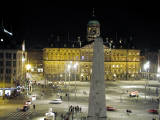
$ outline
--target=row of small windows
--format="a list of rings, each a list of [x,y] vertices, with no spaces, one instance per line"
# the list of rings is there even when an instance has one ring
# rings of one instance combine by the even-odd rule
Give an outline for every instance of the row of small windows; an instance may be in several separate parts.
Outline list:
[[[66,53],[58,53],[54,52],[56,53],[51,52],[48,54],[61,55],[79,55],[81,53],[71,53],[73,52],[69,53],[68,52]],[[117,53],[106,52],[105,54],[109,55],[120,56],[127,56],[125,54],[121,54]],[[139,53],[130,53],[127,55],[139,55]],[[86,52],[84,53],[81,54],[92,54],[94,53]]]
[[[12,82],[11,81],[11,77],[10,76],[6,76],[5,78],[5,82],[8,83]],[[0,77],[0,81],[4,80],[3,79],[1,75]]]
[[[125,66],[126,65],[112,65],[113,68],[117,68]],[[128,65],[130,69],[131,68],[135,68],[136,65]]]
[[[113,57],[111,58],[107,57],[106,56],[104,60],[108,60],[117,61],[126,61],[126,58]],[[94,56],[81,56],[81,60],[87,60],[92,61],[92,57]],[[127,58],[127,61],[139,61],[139,58]]]
[[[57,50],[55,49],[53,50],[49,49],[45,51],[48,52],[64,52],[62,53],[67,52],[79,52],[78,48],[77,50],[69,49],[61,49]]]
[[[68,56],[64,57],[63,55],[63,57],[57,56],[46,56],[46,59],[49,60],[68,60],[73,61],[71,60],[75,61],[73,60],[79,60],[79,57],[77,56]]]
[[[16,59],[16,53],[11,54],[13,53],[6,53],[5,56],[6,59],[13,59],[11,58]],[[0,59],[3,59],[4,57],[4,53],[0,53]]]
[[[79,54],[81,51],[81,53],[84,52],[86,53],[90,51],[90,49],[86,49],[85,51],[83,50],[84,51],[80,50],[72,50],[68,49],[62,50],[63,49],[59,50],[52,50],[48,49],[50,50],[46,50],[46,52],[58,54],[69,53],[74,53]],[[123,53],[128,53],[128,55],[139,55],[141,54],[137,51],[128,51],[124,50],[124,51],[119,53],[118,51],[105,49],[105,53],[111,53],[115,55],[122,55],[120,56],[127,55]]]
[[[123,54],[125,53],[119,53],[110,51],[106,51],[105,54],[110,55],[122,56],[126,56],[127,53]],[[133,56],[137,55],[141,55],[140,54],[139,52],[129,52],[128,55],[135,55]]]
[[[11,69],[6,69],[5,73],[6,71],[6,74],[11,74]],[[0,74],[3,74],[3,69],[0,69]],[[16,70],[14,68],[13,73],[14,74],[16,74]]]
[[[11,81],[11,76],[5,76],[5,82],[10,83]],[[1,75],[0,77],[0,81],[3,81],[3,77]]]
[[[54,55],[52,56],[56,55],[60,55],[58,56],[65,55],[79,55],[81,53],[48,53],[48,55]]]
[[[133,58],[135,57],[129,58],[125,56],[123,58],[122,56],[120,57],[115,56],[114,58],[112,55],[112,60],[120,60],[124,61],[126,58],[130,61],[137,61],[140,59],[138,58]],[[86,53],[82,53],[80,58],[82,59],[80,60],[91,60],[93,55],[93,54]],[[60,59],[57,57],[61,57],[61,59],[65,59],[75,57],[73,56],[68,56],[64,57],[64,56],[50,54],[49,57],[48,55],[49,59],[52,59],[54,57],[58,59]],[[108,58],[109,60],[109,58],[105,56],[106,61]],[[79,56],[76,56],[76,60],[77,58]],[[47,56],[46,55],[46,57],[47,57]]]
[[[11,67],[12,63],[13,62],[13,67],[16,67],[16,61],[10,61],[6,61],[5,65],[9,67]],[[3,66],[3,61],[0,61],[0,67]]]

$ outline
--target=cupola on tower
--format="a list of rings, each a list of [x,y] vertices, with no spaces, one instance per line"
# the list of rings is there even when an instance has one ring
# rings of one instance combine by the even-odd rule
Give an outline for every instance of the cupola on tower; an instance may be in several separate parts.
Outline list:
[[[94,40],[95,38],[100,36],[100,25],[99,21],[95,19],[94,10],[93,8],[93,13],[92,18],[93,16],[92,20],[89,21],[87,25],[87,37],[88,41]]]

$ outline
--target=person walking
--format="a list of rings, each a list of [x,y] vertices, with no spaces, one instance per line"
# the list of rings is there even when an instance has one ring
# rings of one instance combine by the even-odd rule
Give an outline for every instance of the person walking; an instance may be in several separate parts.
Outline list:
[[[61,101],[62,100],[62,96],[60,96]]]
[[[64,120],[64,116],[62,112],[61,116],[61,120]]]
[[[33,108],[35,111],[35,104],[33,104]]]
[[[54,112],[55,114],[55,120],[56,120],[58,114],[56,113],[58,112]]]
[[[129,115],[130,115],[131,112],[132,114],[132,111],[128,109],[126,111],[128,116]]]
[[[82,108],[80,106],[79,111],[80,112],[82,112]]]

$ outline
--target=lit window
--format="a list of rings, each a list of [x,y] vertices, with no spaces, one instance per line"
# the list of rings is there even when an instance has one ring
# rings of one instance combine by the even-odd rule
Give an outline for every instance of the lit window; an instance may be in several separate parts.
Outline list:
[[[84,56],[83,55],[81,59],[84,60]]]

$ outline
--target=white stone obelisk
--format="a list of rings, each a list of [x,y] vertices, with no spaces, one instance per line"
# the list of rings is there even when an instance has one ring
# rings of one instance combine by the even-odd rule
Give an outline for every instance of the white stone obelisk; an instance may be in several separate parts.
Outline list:
[[[106,111],[106,107],[105,90],[104,72],[104,52],[103,43],[103,39],[99,37],[98,37],[94,40],[93,55],[92,73],[90,84],[89,104],[88,109],[88,113],[87,120],[107,120]]]

